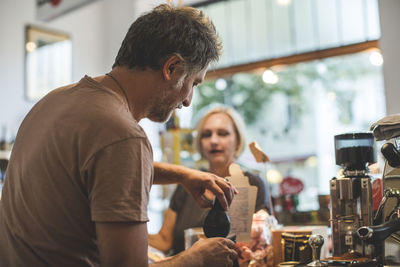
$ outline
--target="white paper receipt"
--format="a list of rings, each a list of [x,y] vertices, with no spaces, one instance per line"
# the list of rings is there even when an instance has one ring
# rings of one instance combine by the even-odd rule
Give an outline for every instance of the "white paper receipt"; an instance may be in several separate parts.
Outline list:
[[[228,213],[231,219],[231,233],[237,235],[240,233],[245,233],[251,231],[251,229],[248,229],[248,223],[249,211],[248,207],[249,197],[249,192],[248,187],[240,187],[236,189],[238,189],[240,193],[235,196],[234,200],[231,205]]]
[[[242,242],[249,242],[251,239],[250,235],[251,233],[251,227],[253,214],[255,210],[256,199],[257,193],[257,187],[249,185],[249,181],[247,176],[245,176],[239,165],[235,164],[231,164],[229,168],[230,176],[229,178],[231,182],[238,190],[239,194],[235,195],[228,212],[231,222],[231,226],[230,235],[236,235],[237,241]]]

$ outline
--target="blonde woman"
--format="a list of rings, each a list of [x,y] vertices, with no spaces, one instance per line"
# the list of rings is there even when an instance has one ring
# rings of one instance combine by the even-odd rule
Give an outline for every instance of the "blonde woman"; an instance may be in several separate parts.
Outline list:
[[[196,146],[202,157],[208,161],[209,165],[208,171],[221,177],[225,177],[229,175],[228,169],[230,164],[236,161],[244,149],[245,144],[244,133],[244,124],[242,119],[237,112],[231,108],[225,107],[218,107],[210,110],[198,121],[196,128],[197,133],[196,142]],[[187,193],[183,187],[178,186],[171,199],[170,205],[165,214],[164,221],[159,233],[153,235],[149,235],[149,245],[150,245],[168,254],[176,254],[184,250],[184,230],[190,228],[202,226],[207,210],[201,209],[191,195]],[[249,179],[250,184],[258,187],[256,206],[256,211],[268,208],[268,199],[264,182],[259,177],[247,172],[244,173]]]

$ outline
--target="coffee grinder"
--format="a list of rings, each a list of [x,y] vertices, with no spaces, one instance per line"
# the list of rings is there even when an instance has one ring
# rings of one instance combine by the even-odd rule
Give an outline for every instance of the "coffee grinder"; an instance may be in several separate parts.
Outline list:
[[[343,174],[330,180],[330,195],[331,199],[330,220],[332,232],[333,252],[333,257],[328,260],[332,261],[357,262],[372,259],[375,255],[375,249],[373,244],[363,244],[363,240],[357,235],[357,229],[363,226],[369,226],[373,224],[372,191],[371,178],[368,174],[368,169],[367,165],[376,162],[376,157],[374,137],[372,133],[348,133],[334,136],[336,164],[343,168]]]

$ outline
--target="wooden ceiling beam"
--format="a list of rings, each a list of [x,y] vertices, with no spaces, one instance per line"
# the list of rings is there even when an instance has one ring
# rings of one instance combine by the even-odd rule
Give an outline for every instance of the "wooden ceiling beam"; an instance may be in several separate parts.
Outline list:
[[[258,69],[263,68],[267,68],[278,65],[285,65],[298,63],[308,61],[322,59],[356,53],[364,51],[371,49],[375,49],[379,48],[378,40],[373,40],[339,47],[324,49],[316,51],[309,52],[283,57],[271,59],[264,60],[256,62],[238,65],[214,70],[207,71],[206,79],[216,79],[222,77],[229,76],[241,72],[251,72]]]

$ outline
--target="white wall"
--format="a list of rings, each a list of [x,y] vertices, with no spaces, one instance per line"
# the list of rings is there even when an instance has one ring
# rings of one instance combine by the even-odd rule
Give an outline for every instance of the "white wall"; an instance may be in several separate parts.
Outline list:
[[[98,1],[78,9],[71,13],[66,14],[46,24],[54,29],[61,30],[70,34],[72,41],[72,81],[75,82],[77,81],[86,74],[90,76],[96,76],[109,70],[108,66],[105,65],[104,51],[106,36],[103,29],[104,20],[102,19],[103,9],[102,1]]]
[[[105,37],[102,17],[103,11],[103,5],[102,1],[98,1],[83,7],[71,13],[66,14],[48,23],[41,22],[36,20],[35,0],[0,0],[0,34],[1,38],[0,47],[0,127],[6,126],[14,135],[23,118],[33,105],[35,103],[26,100],[24,96],[24,48],[25,36],[24,29],[27,24],[31,24],[61,31],[68,33],[72,39],[73,54],[72,65],[72,81],[78,81],[84,74],[93,75],[103,73],[109,68],[105,65],[106,59],[103,55]]]
[[[0,34],[1,38],[0,45],[0,79],[1,83],[0,88],[0,127],[7,125],[8,127],[17,128],[19,123],[33,104],[25,101],[23,88],[24,84],[23,74],[24,70],[24,27],[27,22],[33,21],[34,14],[33,13],[34,5],[33,1],[14,0],[2,0],[0,3]]]
[[[133,0],[103,0],[104,11],[102,18],[103,22],[104,46],[104,50],[101,56],[104,56],[105,64],[111,68],[120,46],[125,35],[131,24],[138,15],[139,12],[137,12]]]
[[[399,70],[400,62],[400,52],[399,48],[400,40],[400,32],[399,28],[400,24],[400,0],[380,0],[379,3],[381,30],[381,38],[379,42],[384,60],[383,69],[384,82],[386,93],[386,99],[387,115],[391,114],[400,113],[400,74]]]

